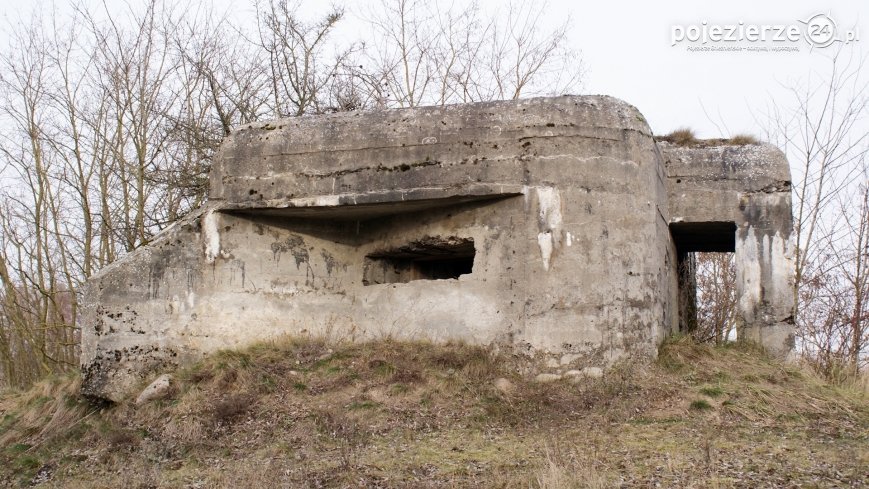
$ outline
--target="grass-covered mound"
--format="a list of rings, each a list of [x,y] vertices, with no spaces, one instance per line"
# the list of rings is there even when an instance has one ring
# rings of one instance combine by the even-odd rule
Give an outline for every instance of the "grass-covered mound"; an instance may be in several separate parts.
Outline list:
[[[99,410],[78,397],[78,378],[48,379],[29,391],[0,396],[0,484],[53,487],[559,487],[807,487],[869,485],[869,410],[865,391],[829,386],[797,366],[780,364],[747,346],[712,348],[681,339],[663,345],[659,360],[651,365],[619,365],[600,379],[540,383],[523,374],[521,361],[471,346],[383,341],[360,344],[333,344],[307,339],[290,339],[237,352],[222,352],[176,374],[175,388],[169,398],[138,406],[131,401]]]

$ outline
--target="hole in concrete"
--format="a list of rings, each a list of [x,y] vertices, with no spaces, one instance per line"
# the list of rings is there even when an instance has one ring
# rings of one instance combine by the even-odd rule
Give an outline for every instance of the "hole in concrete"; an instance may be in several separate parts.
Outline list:
[[[472,273],[475,251],[473,238],[448,237],[427,237],[397,248],[372,253],[366,256],[363,271],[363,285],[395,283],[405,283],[416,280],[456,279],[460,276]]]

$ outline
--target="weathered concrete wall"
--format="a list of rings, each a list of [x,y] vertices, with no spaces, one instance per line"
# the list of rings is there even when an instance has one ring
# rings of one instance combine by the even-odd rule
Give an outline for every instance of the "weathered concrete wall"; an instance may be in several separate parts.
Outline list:
[[[794,339],[793,313],[794,303],[793,226],[791,204],[791,182],[788,164],[783,152],[768,144],[731,145],[723,144],[708,146],[680,147],[660,142],[668,173],[671,222],[675,224],[732,222],[735,226],[733,240],[736,264],[737,297],[739,310],[738,326],[748,338],[761,344],[772,353],[784,356],[792,350]],[[708,241],[719,237],[707,236]]]
[[[553,369],[604,367],[626,356],[652,357],[664,336],[678,327],[677,248],[670,231],[672,201],[676,201],[675,215],[687,219],[694,204],[675,195],[672,183],[678,163],[668,169],[643,117],[634,107],[607,96],[549,98],[444,107],[304,117],[242,127],[224,141],[212,171],[210,202],[147,245],[89,280],[82,306],[84,392],[116,401],[151,371],[190,360],[204,353],[286,334],[312,334],[355,339],[383,337],[457,339],[548,356]],[[778,222],[763,223],[766,201],[748,195],[740,223],[747,222],[743,241],[765,246]],[[779,312],[764,305],[765,293],[748,307],[747,321]],[[782,264],[756,259],[772,271]],[[733,215],[732,201],[718,204]],[[682,161],[675,151],[664,151],[668,158]],[[735,175],[732,192],[743,192]],[[755,279],[746,265],[742,275]],[[760,281],[768,269],[759,267]]]
[[[281,334],[302,332],[361,338],[388,336],[464,340],[548,354],[565,367],[605,366],[626,355],[654,356],[659,339],[673,327],[676,315],[669,299],[674,252],[669,240],[664,167],[645,121],[633,107],[609,97],[565,97],[461,106],[300,118],[241,128],[223,144],[213,172],[210,205],[163,234],[155,242],[92,278],[85,296],[85,392],[117,400],[148,370],[222,347],[233,347]],[[366,285],[363,280],[366,257],[428,239],[452,237],[474,241],[473,272],[454,279]]]

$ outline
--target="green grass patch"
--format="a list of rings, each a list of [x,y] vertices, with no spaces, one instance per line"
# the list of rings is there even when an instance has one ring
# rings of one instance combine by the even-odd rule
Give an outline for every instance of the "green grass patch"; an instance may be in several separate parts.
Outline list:
[[[333,362],[333,357],[329,356],[330,357],[323,358],[316,361],[311,365],[311,370],[318,370],[323,369],[328,367],[331,368],[332,360]]]
[[[367,410],[377,408],[381,404],[373,401],[356,401],[351,403],[347,407],[348,410]]]
[[[28,471],[36,470],[42,465],[40,461],[37,457],[31,455],[27,455],[17,459],[16,464],[20,469]]]
[[[31,448],[31,445],[24,443],[15,443],[6,448],[6,451],[11,454],[17,454],[22,453]]]
[[[716,398],[724,395],[724,390],[719,386],[707,386],[703,387],[699,390],[701,394],[705,395],[712,398]]]
[[[52,398],[44,395],[35,398],[29,403],[29,407],[37,408],[43,406],[47,403],[52,400]]]
[[[698,411],[708,411],[713,409],[713,406],[705,400],[699,399],[691,402],[689,406],[691,410]]]
[[[384,360],[376,359],[369,362],[369,367],[376,375],[381,376],[389,376],[393,375],[396,371],[395,366]]]
[[[265,374],[261,374],[259,380],[260,387],[262,391],[269,393],[274,392],[277,387],[277,383],[275,379],[271,375]]]
[[[17,419],[15,415],[11,413],[6,413],[0,421],[0,435],[13,427]]]

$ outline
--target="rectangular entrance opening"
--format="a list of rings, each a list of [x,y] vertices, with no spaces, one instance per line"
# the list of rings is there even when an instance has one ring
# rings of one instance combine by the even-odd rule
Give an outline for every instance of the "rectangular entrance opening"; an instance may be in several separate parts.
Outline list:
[[[677,251],[678,300],[679,331],[698,335],[704,339],[711,334],[718,342],[722,332],[732,327],[732,315],[735,311],[735,279],[733,275],[733,257],[737,227],[735,222],[682,222],[670,224],[670,229]],[[698,296],[700,301],[698,308]]]

